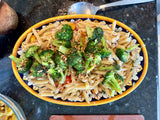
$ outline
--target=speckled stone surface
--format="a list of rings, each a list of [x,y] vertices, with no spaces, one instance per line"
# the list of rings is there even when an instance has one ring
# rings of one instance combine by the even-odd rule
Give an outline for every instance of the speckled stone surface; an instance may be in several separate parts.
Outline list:
[[[143,81],[137,89],[125,97],[117,101],[111,103],[98,106],[90,107],[76,107],[64,106],[43,101],[39,99],[32,95],[28,92],[19,84],[14,75],[12,69],[11,64],[11,60],[7,58],[12,51],[14,45],[19,36],[28,28],[32,25],[42,20],[52,17],[65,14],[67,13],[67,7],[77,1],[71,0],[5,0],[9,5],[15,9],[18,14],[19,18],[19,24],[17,29],[12,33],[8,35],[0,35],[0,93],[4,94],[12,98],[20,104],[25,113],[28,120],[48,120],[50,115],[55,114],[104,114],[141,114],[145,116],[145,120],[157,120],[157,86],[156,81],[158,77],[158,67],[157,50],[158,46],[157,41],[156,20],[155,7],[155,2],[147,3],[143,4],[126,6],[120,7],[108,8],[104,11],[100,11],[96,14],[109,17],[119,20],[130,27],[138,33],[144,42],[148,51],[149,61],[148,73]],[[107,3],[114,0],[88,0],[96,5]]]

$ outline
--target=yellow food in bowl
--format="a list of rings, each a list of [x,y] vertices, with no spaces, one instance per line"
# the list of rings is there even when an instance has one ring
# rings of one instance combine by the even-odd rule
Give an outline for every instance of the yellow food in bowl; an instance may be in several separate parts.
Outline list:
[[[0,100],[0,120],[18,120],[16,116],[10,107],[4,103],[4,102]]]

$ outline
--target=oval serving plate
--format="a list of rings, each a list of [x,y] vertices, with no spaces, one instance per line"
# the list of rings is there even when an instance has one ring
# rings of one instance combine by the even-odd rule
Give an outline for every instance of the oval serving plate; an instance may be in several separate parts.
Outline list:
[[[91,103],[83,102],[71,102],[66,100],[66,101],[58,99],[55,99],[47,97],[43,97],[39,95],[37,91],[33,90],[33,86],[29,86],[27,85],[27,81],[23,80],[23,75],[19,73],[16,67],[16,63],[12,61],[12,67],[15,75],[17,79],[24,88],[32,94],[37,97],[43,100],[54,103],[63,105],[76,106],[90,106],[99,105],[107,103],[112,102],[121,98],[127,95],[137,88],[140,84],[144,78],[147,72],[148,66],[148,56],[147,51],[143,42],[136,32],[135,32],[130,28],[124,24],[114,19],[113,19],[106,17],[95,15],[68,15],[64,16],[60,16],[47,19],[40,22],[34,25],[24,32],[17,41],[14,47],[12,55],[17,56],[17,52],[19,47],[20,47],[22,42],[24,41],[28,33],[32,31],[33,28],[38,29],[42,27],[43,25],[47,25],[48,23],[52,23],[52,22],[65,20],[69,21],[72,19],[76,20],[80,19],[85,20],[89,18],[90,19],[93,21],[94,20],[102,21],[106,21],[106,23],[112,23],[113,21],[117,21],[116,22],[117,27],[122,27],[123,31],[127,31],[131,33],[133,35],[132,38],[136,39],[138,44],[140,44],[140,45],[142,49],[140,53],[141,56],[143,56],[143,61],[141,61],[142,70],[141,71],[137,73],[137,75],[139,79],[136,81],[132,80],[132,84],[134,81],[134,85],[126,87],[126,91],[125,91],[121,94],[115,96],[111,98],[107,98],[105,99],[103,98],[99,100],[95,100],[90,102]]]

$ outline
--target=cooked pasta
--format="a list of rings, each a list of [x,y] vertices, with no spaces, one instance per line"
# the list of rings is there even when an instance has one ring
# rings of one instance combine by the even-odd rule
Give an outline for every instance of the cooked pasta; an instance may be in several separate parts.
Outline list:
[[[18,120],[16,116],[10,107],[0,100],[0,120]]]
[[[111,24],[107,24],[103,21],[100,22],[88,20],[81,20],[73,21],[75,20],[68,21],[64,21],[51,23],[42,27],[42,29],[33,29],[31,33],[28,33],[26,39],[22,44],[21,48],[18,50],[19,55],[23,55],[31,46],[40,46],[41,50],[52,50],[56,52],[58,51],[57,46],[53,45],[53,41],[57,39],[56,37],[56,32],[62,29],[63,25],[67,24],[70,25],[73,31],[73,36],[71,40],[71,44],[74,43],[79,43],[74,45],[77,51],[82,49],[84,51],[87,44],[89,40],[88,39],[87,27],[94,28],[94,29],[98,27],[102,28],[103,32],[103,37],[105,40],[105,44],[107,48],[111,50],[111,54],[107,57],[101,59],[100,63],[96,65],[92,71],[88,73],[84,72],[77,75],[77,71],[72,67],[67,67],[67,76],[70,76],[71,80],[69,83],[65,83],[61,84],[57,82],[59,79],[55,80],[46,72],[40,77],[36,77],[32,75],[30,71],[24,74],[24,79],[28,81],[28,85],[33,85],[36,91],[37,89],[40,96],[44,96],[53,97],[54,99],[61,98],[62,100],[77,101],[81,102],[84,101],[90,103],[93,99],[110,98],[125,91],[125,85],[132,85],[132,79],[136,80],[136,75],[138,71],[139,73],[140,67],[140,63],[143,58],[139,54],[141,48],[137,47],[128,53],[128,58],[127,62],[123,62],[117,57],[116,53],[116,49],[119,48],[127,49],[136,45],[136,40],[132,39],[130,33],[125,32],[120,28],[116,28],[116,21]],[[120,69],[115,71],[116,73],[120,75],[124,78],[124,82],[120,84],[120,80],[118,82],[122,90],[120,93],[110,87],[101,83],[104,79],[105,75],[108,70],[99,70],[99,66],[103,65],[107,67],[115,63],[120,64]],[[64,54],[63,59],[68,59]],[[81,44],[84,47],[80,47]]]

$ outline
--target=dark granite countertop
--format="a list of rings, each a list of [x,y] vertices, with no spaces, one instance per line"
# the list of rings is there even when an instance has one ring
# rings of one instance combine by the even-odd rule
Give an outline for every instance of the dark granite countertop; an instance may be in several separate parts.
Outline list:
[[[11,61],[8,57],[11,53],[14,45],[19,36],[28,28],[32,25],[42,20],[52,17],[65,14],[67,13],[67,6],[79,0],[4,0],[18,13],[19,19],[19,24],[17,29],[12,33],[8,35],[0,35],[0,93],[8,96],[12,98],[20,104],[25,113],[28,120],[48,120],[50,115],[55,114],[104,114],[141,114],[145,116],[145,120],[157,120],[157,86],[156,82],[158,77],[158,64],[157,49],[158,47],[157,38],[156,21],[155,2],[146,3],[144,4],[134,5],[119,7],[109,8],[104,11],[100,11],[96,14],[109,17],[119,20],[130,27],[138,33],[144,42],[148,51],[149,61],[148,73],[139,87],[131,93],[123,98],[114,102],[107,104],[91,107],[76,107],[64,106],[47,102],[39,99],[32,95],[23,88],[16,79],[13,73],[11,65]],[[98,5],[113,1],[114,0],[89,0],[87,1],[92,2],[96,5]]]

